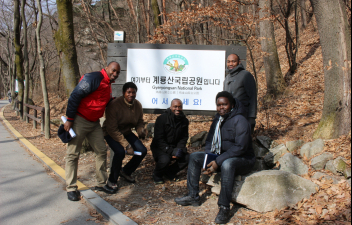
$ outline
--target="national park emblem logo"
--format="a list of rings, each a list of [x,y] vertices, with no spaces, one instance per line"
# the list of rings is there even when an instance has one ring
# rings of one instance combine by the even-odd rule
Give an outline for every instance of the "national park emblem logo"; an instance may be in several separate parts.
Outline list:
[[[183,56],[181,55],[175,54],[167,57],[164,61],[163,65],[165,70],[173,74],[180,74],[186,71],[189,66],[188,60]]]

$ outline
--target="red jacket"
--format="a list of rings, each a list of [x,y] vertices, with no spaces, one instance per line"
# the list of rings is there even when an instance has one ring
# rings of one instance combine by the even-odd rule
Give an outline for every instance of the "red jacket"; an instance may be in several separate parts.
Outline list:
[[[105,109],[111,98],[112,94],[111,86],[111,82],[104,68],[100,72],[96,72],[88,73],[81,77],[79,84],[75,88],[71,94],[68,103],[66,114],[68,120],[73,121],[76,114],[92,122],[96,121],[103,116]]]

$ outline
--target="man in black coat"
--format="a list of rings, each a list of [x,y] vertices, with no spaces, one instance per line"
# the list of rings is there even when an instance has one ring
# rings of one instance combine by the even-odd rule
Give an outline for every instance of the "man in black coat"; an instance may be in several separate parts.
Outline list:
[[[227,59],[227,75],[224,82],[224,90],[232,94],[232,96],[240,101],[244,107],[246,111],[245,115],[251,125],[251,132],[253,133],[256,122],[257,108],[257,92],[255,79],[251,73],[245,70],[244,66],[240,63],[240,59],[238,55],[234,54],[230,54]]]
[[[187,183],[188,193],[185,197],[175,198],[175,202],[180,205],[185,206],[191,205],[196,206],[200,206],[199,185],[200,177],[206,154],[217,155],[217,157],[207,165],[208,169],[203,174],[210,174],[216,171],[221,171],[221,188],[218,202],[219,212],[215,220],[216,224],[226,224],[230,218],[230,203],[231,201],[235,175],[243,175],[249,173],[252,169],[255,163],[255,157],[251,142],[250,125],[244,115],[245,109],[239,100],[233,98],[230,93],[224,91],[218,93],[216,97],[217,112],[210,129],[206,141],[205,152],[195,152],[190,155],[187,177]]]
[[[188,165],[189,155],[186,146],[189,136],[188,130],[189,122],[183,113],[183,106],[182,101],[178,99],[174,99],[171,103],[171,106],[161,115],[156,119],[154,131],[154,137],[151,146],[151,148],[156,165],[153,175],[154,183],[159,184],[164,183],[163,177],[164,175],[171,180],[177,180],[176,174]],[[173,164],[169,165],[174,159],[175,161]]]

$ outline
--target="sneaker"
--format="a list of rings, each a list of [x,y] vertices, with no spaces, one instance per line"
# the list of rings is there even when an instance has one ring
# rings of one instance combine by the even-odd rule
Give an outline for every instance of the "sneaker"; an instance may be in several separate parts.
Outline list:
[[[154,183],[157,184],[164,184],[164,182],[163,178],[158,176],[153,173],[152,177],[153,176]]]
[[[120,176],[121,176],[127,181],[131,183],[135,183],[135,179],[129,175],[125,174],[122,169],[120,172]]]
[[[200,198],[199,196],[194,198],[188,195],[186,195],[186,196],[178,198],[175,198],[174,201],[179,205],[186,206],[190,205],[195,206],[199,206],[200,204]]]
[[[111,188],[116,191],[118,190],[118,187],[116,183],[113,183],[109,181],[107,181],[107,185]]]
[[[219,207],[219,211],[215,220],[215,223],[218,224],[224,224],[228,223],[228,222],[230,219],[230,209],[229,207],[221,206]]]

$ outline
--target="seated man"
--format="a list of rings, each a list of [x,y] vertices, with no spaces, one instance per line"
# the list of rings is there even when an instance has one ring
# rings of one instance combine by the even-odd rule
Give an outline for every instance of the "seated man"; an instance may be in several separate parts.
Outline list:
[[[205,152],[196,152],[191,154],[189,164],[187,178],[187,187],[189,192],[186,196],[174,199],[176,203],[183,206],[192,205],[196,206],[200,205],[199,188],[199,181],[206,153],[212,153],[219,156],[207,165],[208,169],[203,173],[210,174],[216,171],[221,171],[221,188],[218,203],[220,209],[214,223],[227,223],[230,218],[230,203],[231,201],[235,175],[242,175],[250,172],[255,163],[255,156],[251,144],[251,130],[250,125],[244,115],[246,112],[242,104],[236,99],[234,99],[230,93],[224,91],[218,93],[216,97],[217,114],[214,119],[212,124],[206,141]]]
[[[147,153],[147,149],[140,140],[145,138],[146,134],[144,129],[143,110],[141,103],[136,99],[137,87],[133,82],[128,82],[123,85],[123,95],[110,102],[105,112],[106,119],[103,125],[104,137],[114,154],[111,166],[110,174],[108,180],[106,189],[109,189],[107,193],[112,194],[118,190],[117,183],[119,176],[121,176],[130,183],[135,183],[135,179],[131,175],[138,167],[146,155]],[[131,160],[122,168],[122,163],[126,153],[133,156]],[[137,131],[138,137],[132,132],[133,127]],[[142,153],[139,155],[134,155],[134,151]]]
[[[181,170],[186,167],[188,163],[189,155],[187,152],[186,145],[189,137],[188,130],[189,121],[188,120],[183,113],[182,109],[183,109],[182,101],[178,99],[174,99],[171,103],[171,106],[161,115],[156,119],[154,138],[151,145],[151,148],[156,165],[153,175],[154,183],[159,184],[164,184],[163,175],[167,176],[171,180],[176,180],[176,174]],[[169,164],[173,160],[177,160],[171,165]]]

